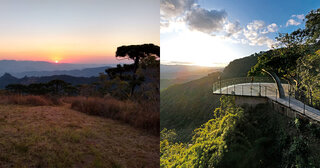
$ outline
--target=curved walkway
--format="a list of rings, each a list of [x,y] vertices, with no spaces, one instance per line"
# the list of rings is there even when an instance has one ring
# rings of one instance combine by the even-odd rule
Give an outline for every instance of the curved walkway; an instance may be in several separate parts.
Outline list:
[[[286,84],[282,84],[283,87],[285,91],[285,98],[279,98],[279,95],[277,91],[276,86],[274,83],[244,83],[240,84],[230,85],[229,86],[221,88],[214,88],[213,94],[217,94],[230,95],[247,96],[266,97],[271,100],[281,104],[296,111],[297,112],[305,115],[311,118],[312,119],[320,122],[320,112],[319,110],[304,104],[304,103],[300,101],[288,96],[288,85]]]

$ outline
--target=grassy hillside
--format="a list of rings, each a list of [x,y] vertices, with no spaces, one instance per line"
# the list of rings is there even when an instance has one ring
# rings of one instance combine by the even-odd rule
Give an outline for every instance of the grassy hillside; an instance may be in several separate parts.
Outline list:
[[[69,106],[36,106],[8,105],[0,105],[0,167],[99,167],[159,167],[159,137],[153,136],[121,122],[95,116],[90,116],[83,113],[71,110]]]
[[[210,119],[212,115],[213,109],[217,106],[219,101],[212,93],[212,86],[213,82],[217,80],[219,73],[213,73],[209,75],[200,79],[185,83],[181,84],[174,85],[161,92],[160,97],[160,125],[161,129],[166,128],[171,129],[175,129],[179,135],[178,140],[185,141],[190,140],[192,131],[196,128]]]

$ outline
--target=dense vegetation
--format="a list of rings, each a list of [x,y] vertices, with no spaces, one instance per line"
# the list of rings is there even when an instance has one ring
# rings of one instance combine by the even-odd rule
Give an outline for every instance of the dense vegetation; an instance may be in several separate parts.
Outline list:
[[[161,129],[165,128],[172,129],[176,129],[178,136],[177,140],[186,142],[191,139],[191,134],[193,130],[211,118],[211,114],[210,113],[214,108],[218,106],[219,101],[212,93],[212,83],[218,79],[219,73],[212,73],[207,76],[200,79],[185,83],[181,84],[174,85],[166,89],[161,92],[160,103],[160,125]]]
[[[318,147],[320,144],[320,126],[300,119],[289,119],[275,112],[267,105],[261,104],[254,108],[244,107],[243,108],[235,106],[234,102],[234,98],[222,96],[221,99],[221,106],[214,111],[211,119],[200,127],[194,130],[192,141],[185,143],[177,143],[175,139],[177,135],[174,130],[163,129],[161,133],[160,153],[161,159],[161,167],[240,167],[246,168],[255,167],[315,167],[320,164],[319,159],[320,155]]]
[[[34,83],[29,85],[15,84],[10,84],[6,86],[6,90],[10,93],[20,94],[43,95],[77,95],[79,91],[79,89],[66,82],[62,80],[53,80],[47,83]]]
[[[296,99],[303,101],[307,98],[306,103],[317,108],[320,108],[320,97],[318,96],[320,92],[320,72],[319,68],[320,56],[320,40],[319,42],[320,34],[320,9],[313,10],[305,17],[306,23],[304,29],[298,29],[290,33],[280,33],[278,37],[276,37],[277,42],[274,49],[266,52],[259,56],[257,64],[252,67],[248,74],[251,75],[256,75],[265,72],[271,72],[277,74],[281,78],[286,80],[294,88]]]
[[[291,119],[277,113],[266,104],[259,105],[255,108],[244,107],[242,108],[235,106],[232,98],[222,98],[220,107],[215,110],[211,109],[217,107],[217,98],[212,95],[212,83],[217,80],[218,74],[209,78],[204,78],[179,85],[172,86],[161,92],[161,167],[168,167],[284,167],[319,167],[320,149],[320,125],[300,119]],[[281,34],[276,38],[277,46],[271,50],[252,55],[248,58],[236,60],[224,70],[222,77],[227,78],[249,75],[266,75],[262,72],[273,72],[291,84],[295,90],[296,98],[307,97],[310,104],[319,108],[320,78],[319,64],[320,60],[320,8],[306,15],[306,29],[299,29],[289,34]]]
[[[7,73],[4,74],[4,75],[0,77],[0,89],[4,89],[7,85],[12,84],[19,84],[28,85],[36,83],[47,83],[53,80],[62,80],[73,85],[73,86],[91,83],[97,82],[100,79],[97,77],[77,77],[65,75],[55,75],[51,76],[33,77],[29,77],[17,78]],[[96,75],[99,76],[99,74]]]
[[[104,97],[106,98],[92,97],[87,98],[83,97],[69,97],[62,99],[70,103],[71,103],[71,108],[75,110],[83,112],[90,115],[94,115],[108,118],[121,121],[129,124],[134,127],[144,129],[145,131],[159,136],[160,129],[159,128],[159,103],[154,101],[150,101],[140,102],[129,100],[121,101],[111,97]]]

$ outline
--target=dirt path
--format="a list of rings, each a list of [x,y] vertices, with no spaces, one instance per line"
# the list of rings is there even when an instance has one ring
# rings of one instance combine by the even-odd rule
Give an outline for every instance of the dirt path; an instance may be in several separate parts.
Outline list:
[[[30,107],[26,106],[4,105],[0,105],[0,167],[9,167],[13,166],[20,167],[114,167],[159,167],[159,138],[145,133],[141,131],[119,122],[99,117],[87,115],[70,109],[65,106],[54,107],[48,106]]]

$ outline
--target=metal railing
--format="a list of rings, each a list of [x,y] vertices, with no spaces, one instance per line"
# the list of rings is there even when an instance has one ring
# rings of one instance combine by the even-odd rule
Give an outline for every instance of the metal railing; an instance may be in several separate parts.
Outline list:
[[[275,99],[277,102],[279,98],[279,93],[277,87],[272,78],[264,77],[245,77],[243,78],[237,78],[222,80],[221,79],[213,84],[213,93],[220,94],[233,95],[246,96],[269,97]],[[320,109],[320,101],[314,100],[312,99],[312,95],[306,95],[306,90],[298,89],[289,84],[287,84],[282,81],[282,86],[285,92],[285,96],[284,101],[289,108],[294,104],[300,107],[304,106],[303,107],[303,114],[305,114],[306,109],[308,105],[309,106],[316,109]]]
[[[316,100],[313,95],[304,88],[298,88],[294,86],[290,85],[289,86],[289,97],[293,98],[302,102],[303,102],[304,106],[306,106],[306,105],[316,109],[320,109],[320,102],[317,98]],[[305,110],[305,107],[304,108]]]
[[[215,93],[228,94],[247,96],[261,96],[265,97],[269,96],[273,96],[277,98],[279,97],[279,93],[273,79],[269,77],[243,77],[241,78],[236,78],[221,80],[221,78],[216,82],[213,85],[213,92]],[[283,85],[284,89],[287,88],[287,85]]]

